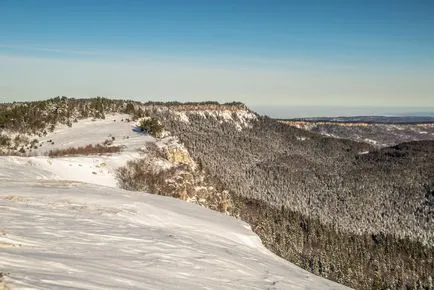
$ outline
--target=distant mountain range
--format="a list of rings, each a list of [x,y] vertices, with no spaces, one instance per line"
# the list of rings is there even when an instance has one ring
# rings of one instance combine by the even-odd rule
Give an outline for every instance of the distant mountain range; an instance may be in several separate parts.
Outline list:
[[[322,122],[320,121],[329,122],[349,122],[353,123],[360,122],[368,123],[387,124],[413,124],[434,123],[434,113],[430,116],[425,115],[397,116],[353,116],[331,117],[318,117],[298,118],[286,119],[292,121],[311,121]]]

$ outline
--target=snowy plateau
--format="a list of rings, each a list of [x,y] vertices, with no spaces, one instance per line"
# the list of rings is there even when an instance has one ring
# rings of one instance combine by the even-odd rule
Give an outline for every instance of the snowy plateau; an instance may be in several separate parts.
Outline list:
[[[248,224],[229,216],[181,200],[139,192],[131,192],[119,188],[116,177],[116,169],[144,154],[141,149],[148,142],[157,142],[153,138],[134,130],[135,123],[118,114],[108,116],[103,120],[82,119],[71,127],[60,126],[40,140],[41,144],[30,157],[0,156],[0,289],[220,289],[347,289],[346,287],[312,274],[278,257],[265,248],[256,234],[252,232]],[[122,152],[108,155],[77,156],[51,158],[44,154],[50,150],[103,143],[108,137],[114,137],[114,145],[122,146]]]

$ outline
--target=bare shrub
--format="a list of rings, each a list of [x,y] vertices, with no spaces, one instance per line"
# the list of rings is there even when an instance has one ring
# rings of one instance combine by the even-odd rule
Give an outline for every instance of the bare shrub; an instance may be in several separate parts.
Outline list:
[[[113,153],[117,153],[121,151],[121,146],[104,146],[100,144],[95,145],[89,144],[89,145],[82,147],[73,147],[65,149],[61,149],[51,150],[48,152],[48,156],[53,158],[56,157],[74,155],[89,155],[98,154]]]
[[[0,135],[0,146],[9,146],[11,144],[11,140],[7,135],[1,134]]]

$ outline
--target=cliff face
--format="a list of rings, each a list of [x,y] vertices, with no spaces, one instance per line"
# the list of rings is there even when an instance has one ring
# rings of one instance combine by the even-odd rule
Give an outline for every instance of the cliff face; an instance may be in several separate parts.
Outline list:
[[[202,111],[221,112],[228,111],[233,112],[248,111],[247,107],[243,104],[239,103],[234,103],[232,104],[182,104],[170,106],[171,109],[175,111],[186,111],[184,112]]]
[[[229,214],[232,209],[232,204],[228,190],[217,189],[212,183],[208,181],[207,176],[202,167],[191,158],[189,153],[176,137],[171,136],[167,136],[145,145],[144,151],[140,159],[128,162],[126,166],[119,168],[118,175],[121,187],[128,190],[132,190],[149,192],[161,195],[174,197],[206,207],[220,212]]]

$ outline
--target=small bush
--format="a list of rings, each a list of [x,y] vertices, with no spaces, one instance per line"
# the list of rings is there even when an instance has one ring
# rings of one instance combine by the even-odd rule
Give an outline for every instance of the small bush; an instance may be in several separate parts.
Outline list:
[[[163,130],[163,127],[158,120],[158,119],[152,117],[150,118],[146,118],[141,121],[139,127],[142,131],[146,131],[149,134],[155,137],[160,137]]]

